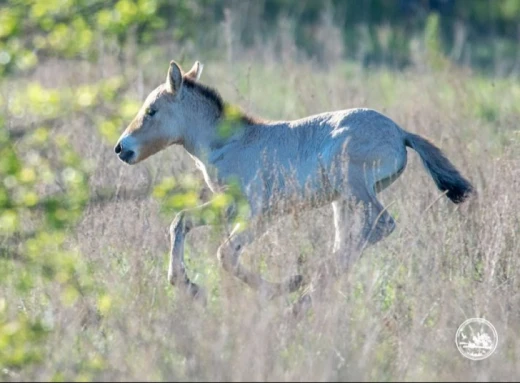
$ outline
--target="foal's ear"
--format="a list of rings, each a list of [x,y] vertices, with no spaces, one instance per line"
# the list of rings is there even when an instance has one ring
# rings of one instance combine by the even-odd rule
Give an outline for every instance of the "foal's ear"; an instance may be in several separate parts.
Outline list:
[[[194,80],[199,80],[200,77],[203,69],[203,64],[198,61],[196,61],[193,66],[185,75],[185,76],[190,78]]]
[[[171,93],[175,94],[179,92],[181,88],[183,80],[182,75],[182,71],[180,67],[176,62],[172,60],[170,64],[167,76],[166,81],[167,90]]]

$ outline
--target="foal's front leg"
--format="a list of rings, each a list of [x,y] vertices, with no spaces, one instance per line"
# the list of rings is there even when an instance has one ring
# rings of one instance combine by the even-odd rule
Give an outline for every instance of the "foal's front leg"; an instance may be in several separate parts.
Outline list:
[[[173,285],[185,290],[190,296],[195,297],[205,298],[202,288],[190,281],[187,275],[184,262],[184,243],[186,235],[194,228],[202,226],[206,223],[200,218],[200,213],[203,208],[207,206],[209,202],[198,207],[182,211],[175,217],[170,226],[171,249],[170,254],[170,261],[168,273],[168,281]]]
[[[266,298],[271,299],[284,294],[296,291],[303,283],[303,278],[299,275],[290,277],[287,281],[280,283],[275,283],[267,281],[259,274],[246,269],[239,261],[240,256],[246,246],[254,241],[255,235],[251,229],[240,230],[240,224],[237,224],[229,236],[219,248],[217,256],[224,269],[234,275],[252,288],[259,291]]]

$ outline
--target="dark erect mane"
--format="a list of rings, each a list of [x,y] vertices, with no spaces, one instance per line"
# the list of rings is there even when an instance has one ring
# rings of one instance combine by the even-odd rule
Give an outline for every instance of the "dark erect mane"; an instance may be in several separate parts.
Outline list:
[[[226,104],[221,96],[217,90],[211,87],[196,81],[188,77],[183,77],[184,85],[193,90],[197,92],[212,102],[218,110],[218,114],[219,118],[225,117]],[[252,125],[261,122],[262,120],[249,115],[241,111],[240,116],[240,120],[244,123],[248,125]]]
[[[219,115],[223,113],[224,107],[224,102],[221,96],[216,89],[210,87],[200,83],[188,77],[184,77],[184,85],[196,91],[214,103],[217,108]]]

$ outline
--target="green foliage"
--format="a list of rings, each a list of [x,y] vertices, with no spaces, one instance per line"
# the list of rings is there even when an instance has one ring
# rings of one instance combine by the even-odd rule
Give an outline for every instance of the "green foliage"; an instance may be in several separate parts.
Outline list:
[[[0,95],[0,108],[7,119],[31,122],[27,126],[15,127],[6,120],[0,120],[0,246],[0,288],[10,296],[19,296],[22,307],[36,296],[40,304],[30,305],[30,310],[21,310],[19,304],[3,299],[1,307],[0,328],[5,329],[0,340],[0,370],[11,372],[25,369],[43,360],[47,350],[41,346],[54,330],[44,319],[46,312],[60,306],[69,307],[93,298],[98,315],[107,316],[117,304],[117,300],[106,293],[101,285],[91,283],[92,267],[70,243],[71,230],[82,215],[89,198],[90,162],[81,157],[64,132],[56,132],[56,125],[65,124],[81,115],[90,117],[92,125],[110,145],[116,140],[124,121],[129,121],[139,107],[136,100],[120,94],[127,84],[121,76],[107,76],[96,82],[49,87],[37,81],[19,79],[50,59],[98,60],[101,39],[106,47],[115,47],[127,40],[129,36],[136,36],[139,43],[150,40],[152,32],[164,27],[164,19],[158,16],[157,9],[161,2],[154,0],[120,0],[107,2],[94,0],[64,0],[32,1],[10,0],[0,8],[0,76],[4,98]],[[74,378],[89,380],[93,366],[83,362]],[[43,291],[59,291],[53,299],[44,298]],[[64,378],[58,373],[54,378],[59,380]]]
[[[46,128],[41,127],[27,134],[14,146],[4,124],[0,124],[0,217],[0,284],[3,289],[16,289],[22,300],[42,284],[58,283],[64,286],[64,291],[75,292],[78,284],[85,286],[80,268],[81,264],[76,253],[67,249],[65,243],[67,228],[74,224],[80,216],[88,198],[87,169],[64,137],[52,137]],[[13,302],[7,302],[2,298],[0,306],[0,368],[17,368],[41,360],[43,354],[39,345],[47,333],[38,316],[27,315],[12,308]],[[51,158],[47,155],[51,152],[56,154]],[[38,109],[37,101],[33,106]],[[58,186],[60,190],[52,191]],[[43,193],[39,190],[49,190]]]
[[[186,209],[198,208],[193,211],[193,216],[199,219],[206,224],[218,225],[224,223],[227,218],[231,218],[231,225],[240,224],[244,229],[250,212],[248,203],[241,191],[238,181],[230,182],[226,190],[219,192],[213,194],[210,201],[206,202],[201,200],[200,195],[200,191],[203,187],[201,179],[189,175],[177,178],[171,177],[165,177],[154,187],[153,196],[160,202],[162,210],[170,216]]]
[[[38,62],[38,57],[80,57],[92,59],[97,55],[96,35],[101,34],[104,39],[113,40],[121,42],[127,39],[130,30],[136,30],[139,39],[150,39],[149,32],[164,27],[164,20],[157,15],[158,0],[113,0],[108,2],[96,0],[69,0],[27,1],[12,0],[2,7],[0,14],[0,74],[13,70],[26,70],[34,67]]]
[[[8,315],[8,311],[7,303],[4,298],[0,298],[0,366],[3,368],[20,368],[28,364],[42,361],[42,354],[39,349],[48,332],[40,321],[36,320],[31,320],[21,314],[14,316]]]
[[[219,136],[224,139],[226,139],[232,136],[238,132],[242,127],[241,121],[240,121],[242,114],[240,109],[234,105],[226,104],[224,108],[224,116],[223,120],[217,128]]]

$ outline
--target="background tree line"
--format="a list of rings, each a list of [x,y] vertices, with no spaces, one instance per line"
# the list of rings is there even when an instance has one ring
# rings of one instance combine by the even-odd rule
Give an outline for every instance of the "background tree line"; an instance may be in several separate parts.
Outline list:
[[[35,65],[38,59],[54,56],[95,58],[98,51],[99,34],[122,45],[134,36],[139,43],[152,44],[159,38],[213,46],[224,22],[230,22],[229,9],[234,12],[236,39],[245,46],[255,44],[280,32],[280,28],[284,23],[289,24],[284,30],[291,34],[300,49],[323,60],[325,56],[321,54],[323,39],[317,38],[318,30],[326,21],[339,30],[343,58],[360,59],[367,65],[384,64],[399,67],[409,64],[413,38],[422,33],[433,15],[438,18],[442,50],[455,61],[486,69],[508,71],[519,67],[518,40],[520,33],[520,2],[515,0],[328,0],[323,2],[312,0],[291,1],[287,0],[196,0],[55,0],[41,1],[5,0],[0,18],[0,71],[5,72],[16,66],[22,70]]]

